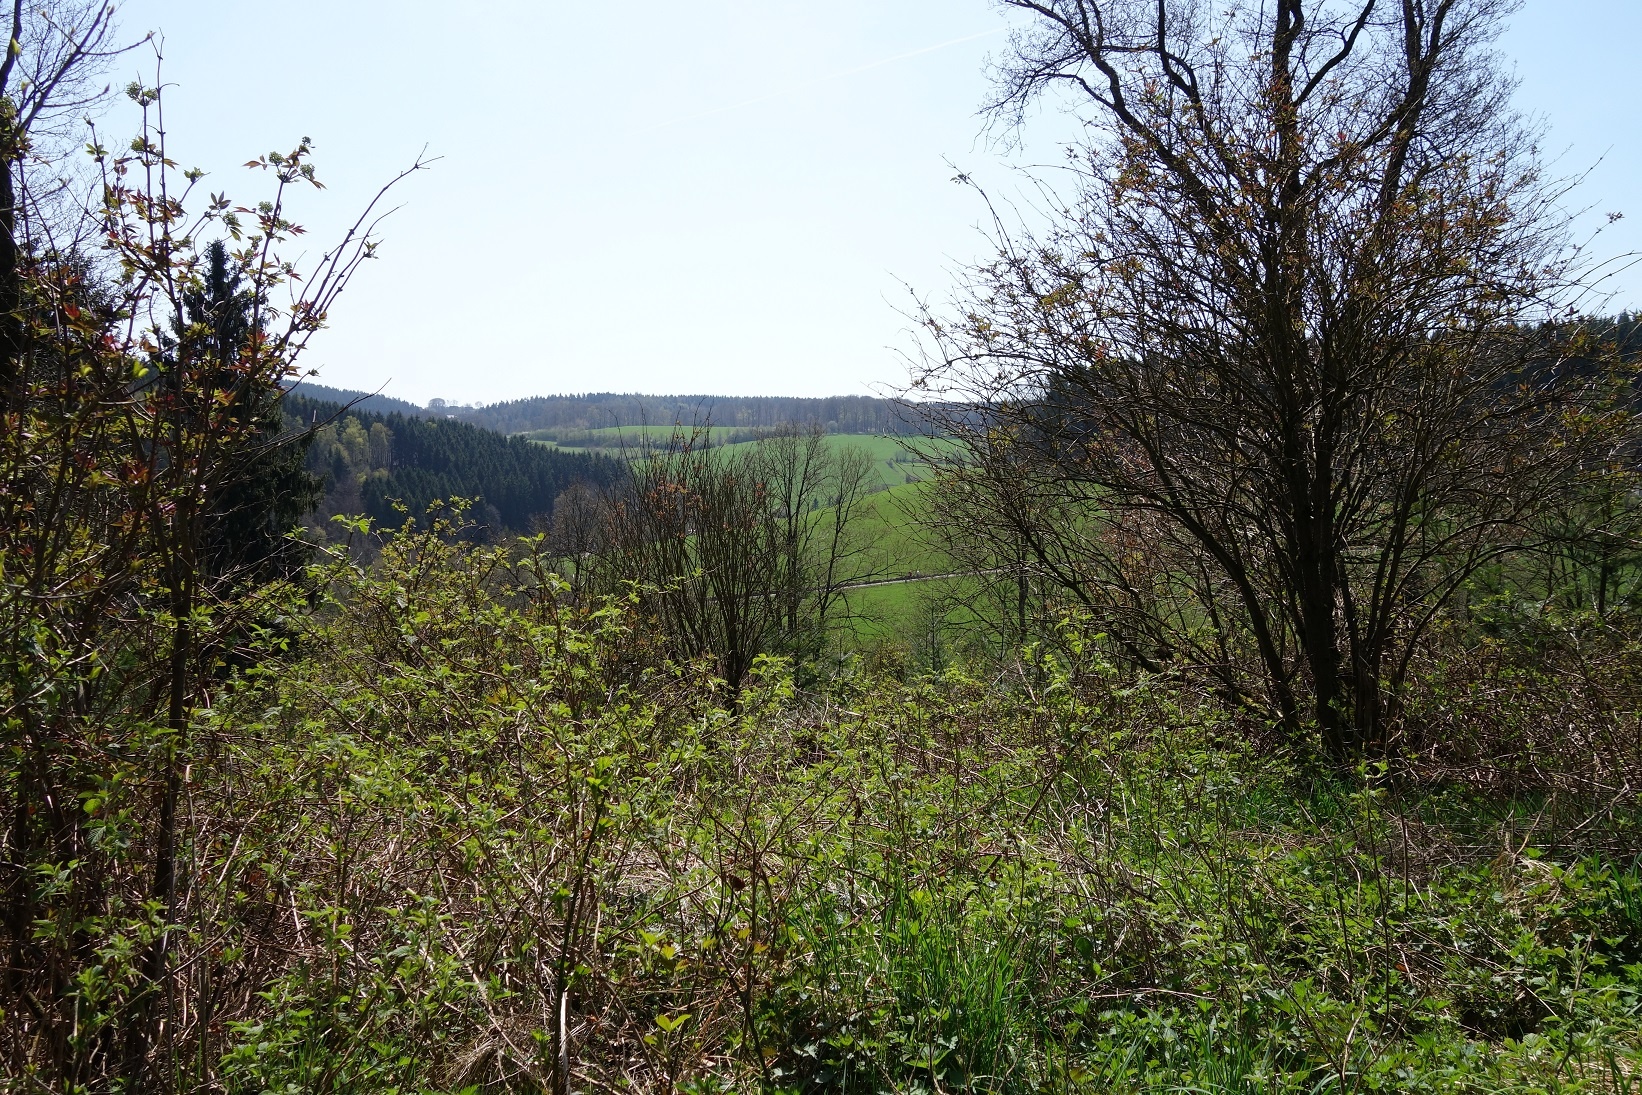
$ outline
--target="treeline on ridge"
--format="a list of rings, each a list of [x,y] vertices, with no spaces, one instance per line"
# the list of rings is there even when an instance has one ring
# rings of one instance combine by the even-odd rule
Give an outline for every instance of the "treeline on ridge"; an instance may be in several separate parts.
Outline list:
[[[412,402],[375,392],[368,392],[333,387],[314,383],[307,380],[302,380],[288,387],[287,395],[319,403],[326,403],[348,407],[355,410],[383,415],[397,413],[409,416],[427,416],[430,412],[425,408]]]
[[[541,396],[474,407],[448,406],[444,412],[504,434],[547,429],[595,429],[621,426],[710,424],[722,428],[772,429],[789,425],[818,426],[830,433],[871,433],[907,435],[917,433],[917,427],[892,400],[866,396],[811,398],[765,396],[749,397],[698,395],[648,395],[628,393],[590,393],[578,395]]]
[[[633,393],[594,393],[541,396],[477,406],[456,405],[434,398],[425,408],[383,395],[332,388],[303,381],[291,389],[293,395],[326,402],[355,405],[367,411],[459,419],[504,434],[544,430],[585,430],[637,426],[708,425],[723,428],[769,430],[791,425],[818,426],[830,433],[871,433],[909,436],[918,433],[918,420],[894,400],[868,396],[838,396],[819,398],[764,396],[652,395]]]

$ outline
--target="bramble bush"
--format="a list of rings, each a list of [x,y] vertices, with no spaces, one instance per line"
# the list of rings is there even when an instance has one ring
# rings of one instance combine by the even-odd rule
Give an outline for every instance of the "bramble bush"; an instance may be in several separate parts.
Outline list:
[[[487,546],[463,542],[449,522],[391,532],[368,569],[337,548],[286,603],[265,658],[204,712],[188,788],[187,955],[171,988],[174,1086],[239,1091],[769,1090],[1034,1091],[1630,1091],[1642,1050],[1642,875],[1622,847],[1629,800],[1592,814],[1569,796],[1509,799],[1385,766],[1344,775],[1305,756],[1274,760],[1269,729],[1174,685],[1121,676],[1076,626],[1009,677],[983,679],[960,669],[903,682],[847,673],[819,694],[799,695],[783,662],[764,660],[735,705],[704,666],[673,662],[629,599],[571,610],[535,542]]]

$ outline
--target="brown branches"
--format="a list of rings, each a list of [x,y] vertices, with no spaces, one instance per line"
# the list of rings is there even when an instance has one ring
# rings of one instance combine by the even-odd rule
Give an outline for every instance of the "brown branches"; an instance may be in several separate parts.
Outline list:
[[[610,594],[630,585],[684,658],[711,658],[731,690],[738,689],[761,654],[817,654],[844,608],[846,587],[878,576],[875,546],[863,530],[868,494],[878,485],[871,463],[853,450],[836,451],[823,431],[786,429],[733,449],[713,446],[710,429],[676,430],[664,443],[647,443],[630,461],[628,476],[594,510],[584,498],[565,514],[564,547],[584,553],[574,566],[598,590]]]
[[[292,155],[266,157],[280,167],[273,199],[243,208],[255,225],[236,253],[209,237],[242,237],[232,204],[218,195],[197,215],[188,208],[197,173],[180,171],[169,157],[159,90],[134,84],[127,93],[143,112],[142,131],[127,153],[89,147],[101,184],[87,207],[45,206],[29,183],[56,170],[47,159],[23,154],[29,126],[77,103],[76,83],[106,51],[110,6],[51,6],[39,17],[51,34],[11,50],[28,82],[11,103],[19,106],[0,189],[9,253],[0,246],[0,304],[10,332],[0,342],[6,386],[0,464],[0,702],[7,766],[5,1038],[55,1085],[145,1087],[164,1040],[192,867],[183,823],[196,723],[237,644],[264,625],[269,602],[251,587],[270,575],[248,561],[249,538],[279,539],[289,528],[245,528],[246,512],[265,527],[300,488],[301,466],[286,466],[298,437],[283,433],[278,401],[306,342],[370,248],[371,211],[279,314],[267,302],[296,273],[279,248],[302,230],[282,212],[286,186],[315,182],[306,141]],[[93,1000],[79,980],[116,936],[129,953],[117,978]],[[41,867],[49,864],[62,883],[41,887]],[[15,1006],[27,998],[53,1002],[33,1011]],[[39,929],[47,922],[75,925],[67,934]]]
[[[1564,350],[1535,329],[1575,281],[1573,259],[1529,140],[1499,109],[1509,86],[1486,55],[1500,11],[1490,0],[1405,4],[1389,15],[1372,2],[1235,6],[1214,21],[1196,4],[1019,0],[1038,25],[1016,39],[998,105],[1016,106],[1066,81],[1089,90],[1091,140],[1079,149],[1079,190],[1043,237],[1001,235],[998,259],[979,270],[952,317],[925,314],[929,353],[919,386],[946,398],[937,411],[995,497],[1011,494],[990,454],[1007,445],[1014,474],[1089,517],[1020,536],[1017,551],[1029,551],[1035,534],[1066,537],[1089,566],[1108,556],[1113,531],[1159,519],[1188,547],[1186,561],[1159,552],[1152,581],[1198,603],[1163,628],[1175,638],[1156,645],[1155,624],[1123,629],[1178,658],[1209,619],[1241,631],[1258,654],[1252,671],[1290,732],[1310,723],[1339,758],[1384,745],[1414,646],[1454,589],[1527,530],[1534,506],[1578,464],[1567,414],[1595,413],[1610,396],[1592,371],[1549,366]],[[1055,577],[1060,589],[1094,588]]]

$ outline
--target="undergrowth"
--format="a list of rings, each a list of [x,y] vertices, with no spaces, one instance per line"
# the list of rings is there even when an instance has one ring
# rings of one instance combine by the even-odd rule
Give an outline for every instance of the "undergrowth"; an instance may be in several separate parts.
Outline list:
[[[1119,678],[1094,640],[1065,642],[1004,680],[955,671],[905,682],[846,672],[819,694],[797,695],[785,665],[765,660],[734,704],[701,667],[670,663],[629,602],[571,614],[531,554],[403,534],[365,571],[339,554],[310,575],[317,602],[291,601],[258,668],[242,672],[205,715],[187,790],[190,869],[172,1010],[175,1086],[240,1092],[607,1091],[1250,1092],[1642,1091],[1642,875],[1625,850],[1634,803],[1622,796],[1597,810],[1570,793],[1509,798],[1385,765],[1342,774],[1274,745],[1269,729],[1169,684]]]

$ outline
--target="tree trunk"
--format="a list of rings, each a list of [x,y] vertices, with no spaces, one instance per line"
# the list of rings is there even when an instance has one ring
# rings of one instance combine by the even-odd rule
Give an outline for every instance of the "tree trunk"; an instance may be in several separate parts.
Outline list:
[[[4,158],[0,165],[0,413],[18,412],[22,407],[22,382],[24,375],[24,330],[21,313],[22,302],[19,263],[19,250],[16,239],[16,186],[13,174],[15,156],[12,148],[17,138],[8,125],[7,131],[0,135],[0,153]]]
[[[154,871],[150,894],[160,910],[161,922],[157,936],[147,947],[142,966],[143,985],[130,1017],[125,1050],[126,1092],[138,1095],[146,1088],[149,1052],[154,1041],[156,1004],[162,994],[168,961],[170,929],[174,916],[176,872],[176,816],[181,787],[181,746],[188,727],[188,676],[193,660],[193,637],[189,599],[185,594],[176,607],[168,681],[167,725],[170,735],[165,751],[164,782],[161,791],[159,815],[156,825]]]

